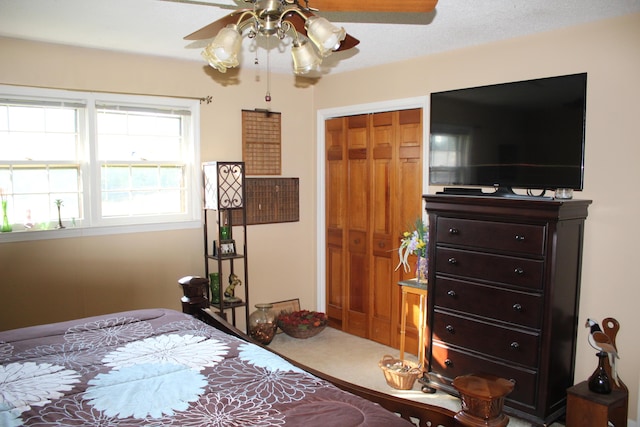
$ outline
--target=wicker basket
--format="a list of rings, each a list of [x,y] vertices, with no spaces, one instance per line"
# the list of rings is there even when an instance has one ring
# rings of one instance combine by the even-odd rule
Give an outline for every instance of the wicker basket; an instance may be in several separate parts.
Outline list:
[[[303,339],[312,337],[320,333],[327,325],[328,321],[325,313],[306,310],[297,310],[299,311],[287,312],[282,312],[278,315],[277,322],[279,328],[288,335],[295,338],[299,338]]]
[[[385,355],[379,362],[379,366],[383,372],[388,385],[396,389],[403,390],[408,390],[412,389],[415,382],[418,377],[422,372],[418,365],[412,362],[397,359],[389,355]],[[401,370],[397,368],[401,366]]]
[[[296,327],[289,327],[281,322],[278,322],[278,327],[289,336],[296,338],[304,339],[312,337],[318,334],[326,328],[326,324],[321,325],[317,327],[312,327],[305,329],[300,329]]]

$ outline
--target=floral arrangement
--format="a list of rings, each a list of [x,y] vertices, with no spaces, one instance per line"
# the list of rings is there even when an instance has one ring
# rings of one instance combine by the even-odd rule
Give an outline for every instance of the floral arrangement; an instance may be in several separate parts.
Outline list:
[[[291,329],[306,330],[322,326],[326,326],[327,322],[327,317],[325,313],[306,310],[281,313],[278,317],[278,326],[282,329]]]
[[[426,257],[426,253],[428,240],[428,227],[421,218],[418,218],[414,224],[414,229],[411,231],[405,231],[401,240],[401,244],[398,250],[399,260],[396,270],[402,265],[406,273],[412,270],[408,263],[408,257],[412,254],[421,257]]]

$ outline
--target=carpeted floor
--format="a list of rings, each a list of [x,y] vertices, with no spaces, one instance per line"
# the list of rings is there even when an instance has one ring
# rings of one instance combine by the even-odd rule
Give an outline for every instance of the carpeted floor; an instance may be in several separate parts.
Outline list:
[[[363,386],[386,393],[409,399],[444,407],[456,411],[460,409],[459,399],[439,391],[434,394],[423,393],[420,389],[421,385],[417,380],[412,390],[398,390],[391,387],[386,383],[383,373],[377,364],[383,356],[388,354],[395,358],[399,358],[399,350],[379,344],[373,341],[360,338],[332,328],[327,328],[317,336],[306,339],[298,339],[290,337],[282,333],[276,335],[269,347],[274,350],[294,360],[335,377]],[[509,427],[528,427],[532,425],[528,422],[511,417]],[[405,359],[416,361],[416,356],[405,353]],[[563,424],[555,423],[551,427],[559,427]]]

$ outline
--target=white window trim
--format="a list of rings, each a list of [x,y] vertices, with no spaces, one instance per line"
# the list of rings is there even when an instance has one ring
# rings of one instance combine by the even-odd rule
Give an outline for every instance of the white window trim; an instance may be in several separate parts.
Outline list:
[[[15,231],[0,233],[0,244],[5,243],[24,241],[33,241],[63,238],[70,238],[132,233],[164,231],[198,228],[202,228],[201,217],[202,208],[201,185],[202,178],[200,166],[200,100],[181,98],[174,98],[140,95],[113,94],[98,92],[86,92],[56,89],[0,85],[0,94],[10,96],[22,97],[41,100],[60,99],[82,103],[87,102],[87,121],[95,121],[95,105],[101,102],[115,102],[125,105],[134,105],[144,103],[162,106],[171,106],[176,108],[187,109],[191,110],[191,131],[193,135],[193,143],[190,148],[192,152],[188,153],[193,162],[190,166],[189,176],[191,188],[186,219],[173,221],[169,218],[164,222],[154,222],[139,224],[123,224],[95,225],[88,227],[67,228],[61,229]],[[84,193],[90,195],[91,204],[96,203],[91,196],[95,191],[95,182],[92,188],[85,188]],[[95,153],[90,152],[91,165],[95,164]],[[94,204],[91,209],[97,208]],[[100,186],[98,182],[98,191]]]

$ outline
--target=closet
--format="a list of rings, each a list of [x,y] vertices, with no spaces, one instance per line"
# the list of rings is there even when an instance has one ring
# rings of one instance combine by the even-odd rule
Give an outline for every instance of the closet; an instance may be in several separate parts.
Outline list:
[[[401,268],[395,271],[398,260],[397,251],[402,233],[412,225],[422,212],[422,109],[410,109],[398,111],[374,113],[334,118],[325,121],[326,261],[326,310],[331,326],[361,337],[371,339],[386,345],[397,347],[399,343],[400,317],[400,288],[397,281],[413,277],[414,272],[404,273]],[[407,348],[417,348],[418,299],[410,301],[411,307],[407,321]]]

